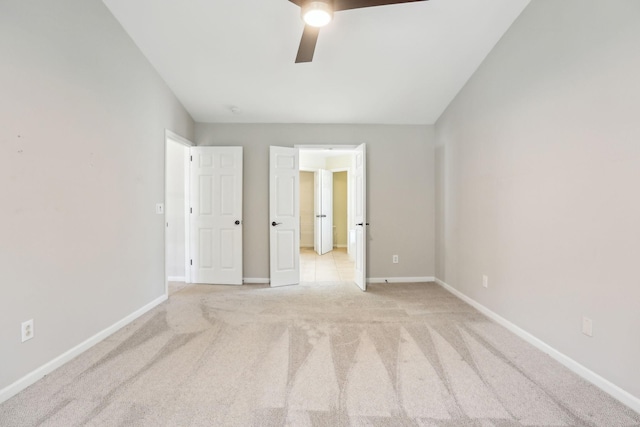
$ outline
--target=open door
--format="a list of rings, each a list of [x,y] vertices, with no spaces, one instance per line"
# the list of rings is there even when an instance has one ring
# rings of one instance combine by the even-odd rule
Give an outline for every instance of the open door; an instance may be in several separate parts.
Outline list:
[[[314,248],[319,255],[323,255],[333,250],[333,172],[321,169],[314,173],[314,191],[315,201],[314,205],[315,213]]]
[[[280,286],[298,284],[300,280],[299,244],[300,246],[299,189],[299,152],[297,148],[280,147],[270,146],[270,153],[269,201],[270,255],[270,286]]]
[[[189,193],[190,207],[190,252],[191,282],[196,283],[241,285],[243,273],[242,268],[242,205],[243,151],[242,147],[190,147],[190,189]]]
[[[356,150],[353,161],[354,181],[354,211],[355,231],[356,236],[355,243],[355,283],[364,291],[366,291],[366,246],[367,235],[366,208],[366,155],[365,144],[361,144]]]

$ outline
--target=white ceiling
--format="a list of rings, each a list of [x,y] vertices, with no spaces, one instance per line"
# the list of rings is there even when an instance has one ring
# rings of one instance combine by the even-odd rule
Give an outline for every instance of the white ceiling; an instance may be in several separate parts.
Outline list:
[[[197,122],[238,123],[344,123],[433,124],[530,0],[435,0],[338,12],[330,24],[321,30],[313,62],[300,64],[294,62],[303,28],[299,7],[287,0],[102,0],[111,11]],[[231,113],[232,105],[241,109],[239,114]]]

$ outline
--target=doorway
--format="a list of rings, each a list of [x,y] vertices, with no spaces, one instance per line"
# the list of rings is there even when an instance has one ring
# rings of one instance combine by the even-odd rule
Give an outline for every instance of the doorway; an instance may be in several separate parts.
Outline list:
[[[349,249],[349,214],[352,203],[349,180],[355,155],[350,150],[310,149],[300,149],[300,282],[354,282],[355,263]]]
[[[353,173],[349,177],[348,216],[349,234],[348,247],[353,248],[353,256],[355,260],[354,282],[361,290],[366,291],[366,234],[367,225],[366,218],[366,145],[363,143],[357,146],[297,146],[291,147],[269,146],[269,238],[270,286],[274,287],[299,284],[301,279],[300,256],[300,160],[310,153],[306,151],[331,150],[343,154],[351,152],[352,156],[344,156],[351,164],[346,166]],[[318,168],[332,169],[343,167],[333,164],[334,159],[329,158],[324,161],[325,165],[330,161],[332,165]],[[354,239],[351,247],[351,237],[353,233]]]
[[[164,197],[165,231],[165,291],[168,296],[184,288],[189,281],[189,272],[187,268],[189,233],[187,220],[188,199],[189,189],[188,174],[189,150],[194,144],[190,141],[166,129],[165,134],[165,193]]]

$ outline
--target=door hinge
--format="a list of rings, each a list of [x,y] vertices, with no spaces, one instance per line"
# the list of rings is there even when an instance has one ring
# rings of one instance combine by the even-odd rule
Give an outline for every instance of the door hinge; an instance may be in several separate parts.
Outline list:
[[[190,265],[193,265],[193,261],[192,258],[190,261]]]
[[[192,215],[193,211],[192,208],[190,208],[190,212]]]
[[[192,163],[193,159],[193,156],[190,156],[190,160]]]

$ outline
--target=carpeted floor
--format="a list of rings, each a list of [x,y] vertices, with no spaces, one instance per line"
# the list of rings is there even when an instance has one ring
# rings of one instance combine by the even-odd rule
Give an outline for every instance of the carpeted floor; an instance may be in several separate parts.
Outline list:
[[[236,287],[196,285],[178,289],[168,301],[0,406],[0,426],[386,426],[640,426],[640,415],[625,407],[433,283],[372,285],[366,294],[347,283],[312,283],[275,289],[259,285]]]

